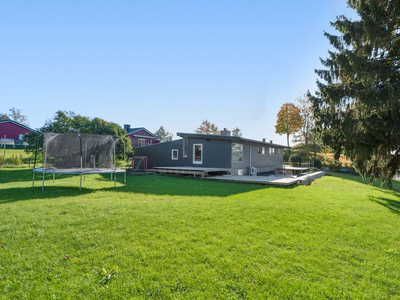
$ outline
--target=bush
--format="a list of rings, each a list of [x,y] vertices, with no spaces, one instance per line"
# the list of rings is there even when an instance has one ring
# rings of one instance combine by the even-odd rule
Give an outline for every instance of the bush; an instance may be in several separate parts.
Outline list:
[[[10,164],[13,165],[18,166],[22,165],[23,161],[23,159],[22,155],[12,155],[12,156],[9,160]]]
[[[329,168],[330,171],[336,172],[340,172],[340,171],[343,167],[341,163],[338,160],[330,159],[329,158],[324,161],[324,166]]]
[[[5,166],[7,161],[5,157],[6,156],[0,155],[0,166]]]
[[[286,162],[288,162],[291,155],[291,149],[284,149],[283,154],[283,160]]]
[[[321,160],[317,159],[315,159],[314,162],[314,167],[320,169],[322,168],[322,164]]]
[[[289,160],[291,162],[302,162],[302,160],[301,156],[298,156],[297,153],[294,153],[290,155]]]

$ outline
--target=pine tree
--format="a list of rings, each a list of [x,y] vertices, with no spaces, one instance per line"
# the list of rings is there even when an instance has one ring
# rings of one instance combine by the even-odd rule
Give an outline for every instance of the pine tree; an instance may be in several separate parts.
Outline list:
[[[277,116],[277,124],[275,125],[276,133],[281,134],[279,135],[286,134],[287,136],[287,143],[289,148],[289,135],[295,133],[299,131],[302,125],[302,121],[300,113],[300,109],[292,103],[286,103],[282,105],[282,106]]]
[[[159,126],[161,127],[155,132],[155,134],[160,141],[161,142],[172,141],[173,135],[165,130],[163,126]]]
[[[338,17],[336,22],[330,23],[341,35],[325,34],[336,51],[330,51],[327,59],[320,61],[328,69],[315,71],[323,81],[317,81],[319,91],[312,98],[314,116],[316,120],[317,131],[325,145],[331,146],[336,152],[334,157],[338,159],[341,153],[351,159],[356,170],[364,177],[369,177],[371,182],[376,177],[381,177],[391,188],[391,179],[400,165],[400,32],[399,24],[400,20],[400,1],[380,0],[350,0],[347,4],[359,14],[359,20],[352,20],[342,16]]]

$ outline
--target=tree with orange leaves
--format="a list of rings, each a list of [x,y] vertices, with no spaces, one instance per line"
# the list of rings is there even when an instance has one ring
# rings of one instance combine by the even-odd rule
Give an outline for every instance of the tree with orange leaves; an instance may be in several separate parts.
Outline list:
[[[302,120],[300,110],[297,106],[292,103],[286,103],[282,105],[282,106],[277,116],[277,123],[275,126],[276,131],[279,135],[286,134],[287,136],[287,144],[289,148],[289,135],[297,132],[301,129],[302,125]]]

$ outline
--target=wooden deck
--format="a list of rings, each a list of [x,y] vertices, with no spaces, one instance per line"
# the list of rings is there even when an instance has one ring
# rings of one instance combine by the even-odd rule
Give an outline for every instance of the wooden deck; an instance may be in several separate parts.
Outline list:
[[[230,172],[230,169],[220,168],[211,168],[191,167],[187,167],[181,166],[183,167],[155,167],[153,168],[154,172],[162,174],[176,174],[193,175],[194,177],[199,176],[202,178],[213,175],[217,174],[226,173]]]
[[[271,175],[267,176],[248,176],[244,175],[244,176],[233,175],[215,176],[207,178],[213,180],[218,180],[234,182],[250,183],[270,185],[275,185],[288,186],[297,184],[302,185],[308,184],[315,179],[325,175],[325,171],[320,171],[305,175],[300,177],[292,176]]]

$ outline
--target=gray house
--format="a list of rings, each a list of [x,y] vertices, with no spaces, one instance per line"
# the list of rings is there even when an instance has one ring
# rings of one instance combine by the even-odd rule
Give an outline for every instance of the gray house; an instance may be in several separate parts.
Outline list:
[[[235,136],[231,136],[229,131],[225,130],[219,135],[212,135],[188,133],[176,133],[182,139],[150,145],[134,149],[134,156],[146,156],[149,170],[155,167],[188,167],[211,168],[219,168],[230,169],[232,175],[246,175],[256,171],[257,173],[273,171],[278,167],[282,167],[283,163],[283,150],[286,146],[261,141],[253,140]]]

